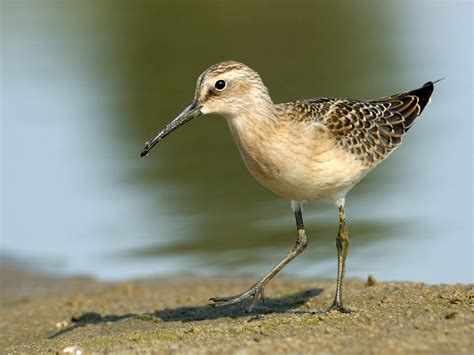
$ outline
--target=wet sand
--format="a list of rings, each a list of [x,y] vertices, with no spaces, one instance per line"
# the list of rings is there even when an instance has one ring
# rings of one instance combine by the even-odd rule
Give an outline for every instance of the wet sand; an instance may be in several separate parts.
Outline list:
[[[166,278],[148,279],[117,283],[101,283],[89,278],[57,278],[23,271],[0,263],[1,298],[0,303],[0,353],[61,353],[65,348],[82,350],[86,353],[144,353],[275,354],[285,353],[352,354],[408,354],[419,353],[452,354],[473,353],[474,325],[473,301],[474,297],[474,285],[443,285],[429,286],[421,283],[401,282],[370,282],[354,279],[347,280],[344,296],[347,306],[354,311],[350,314],[310,314],[310,310],[321,309],[330,304],[335,287],[334,280],[309,280],[278,277],[267,286],[265,303],[260,302],[252,313],[247,313],[241,305],[217,310],[208,305],[209,297],[236,294],[251,285],[254,279],[229,278],[201,278],[184,275]]]

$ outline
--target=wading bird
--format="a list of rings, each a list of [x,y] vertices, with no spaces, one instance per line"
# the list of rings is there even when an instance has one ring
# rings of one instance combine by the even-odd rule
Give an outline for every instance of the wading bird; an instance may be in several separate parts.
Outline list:
[[[236,296],[211,298],[215,306],[224,306],[238,303],[248,298],[252,299],[249,310],[254,307],[259,298],[263,298],[264,288],[273,277],[306,248],[307,240],[302,217],[302,202],[307,200],[326,199],[338,206],[340,223],[336,241],[338,263],[335,299],[326,311],[350,312],[342,303],[342,289],[349,238],[344,207],[346,195],[367,173],[389,156],[391,152],[401,144],[402,138],[428,103],[434,88],[434,82],[428,82],[419,89],[374,100],[358,100],[331,98],[317,98],[278,104],[274,104],[259,74],[244,64],[232,60],[213,65],[200,75],[196,84],[194,100],[146,145],[140,156],[146,156],[155,145],[173,131],[199,115],[214,113],[223,116],[226,120],[244,163],[253,177],[272,192],[290,200],[296,218],[297,240],[290,252],[267,274],[246,291]]]

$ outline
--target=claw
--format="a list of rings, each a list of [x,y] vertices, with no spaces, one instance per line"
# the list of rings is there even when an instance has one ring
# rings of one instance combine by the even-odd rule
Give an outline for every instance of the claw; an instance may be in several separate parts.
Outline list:
[[[239,295],[230,297],[216,297],[210,298],[210,301],[215,302],[211,305],[214,307],[222,307],[235,304],[241,302],[247,298],[252,297],[252,301],[248,308],[249,313],[255,307],[257,303],[260,298],[264,301],[264,295],[263,291],[265,287],[257,284],[253,286],[248,290]]]
[[[228,300],[233,297],[212,297],[214,298],[209,298],[209,301],[216,302],[216,303],[219,302],[223,302]]]

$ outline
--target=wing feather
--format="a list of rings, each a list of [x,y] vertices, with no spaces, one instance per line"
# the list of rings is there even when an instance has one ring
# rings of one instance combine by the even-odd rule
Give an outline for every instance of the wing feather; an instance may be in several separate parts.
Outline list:
[[[421,88],[408,92],[394,95],[375,100],[356,100],[329,98],[320,98],[294,102],[285,104],[285,115],[291,119],[305,122],[309,124],[317,122],[323,124],[334,137],[338,145],[354,154],[362,161],[368,165],[373,165],[383,160],[396,148],[401,144],[402,138],[419,116],[427,104],[434,88],[433,82],[428,82]]]

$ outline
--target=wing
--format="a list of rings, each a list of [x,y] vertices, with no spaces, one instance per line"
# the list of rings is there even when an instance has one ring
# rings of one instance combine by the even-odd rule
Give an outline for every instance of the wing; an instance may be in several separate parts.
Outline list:
[[[355,155],[368,166],[372,166],[383,160],[396,148],[400,145],[403,135],[408,131],[427,104],[434,88],[433,82],[428,82],[423,87],[409,92],[386,97],[376,100],[363,101],[331,98],[325,98],[313,99],[291,103],[298,113],[291,118],[310,123],[322,123],[331,133],[339,145]]]

